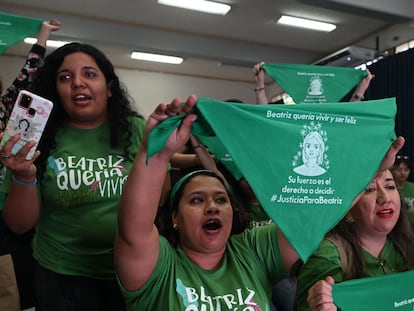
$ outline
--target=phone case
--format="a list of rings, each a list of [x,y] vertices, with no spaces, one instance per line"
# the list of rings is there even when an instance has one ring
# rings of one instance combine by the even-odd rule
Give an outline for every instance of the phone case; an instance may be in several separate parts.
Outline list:
[[[8,140],[16,134],[20,134],[21,138],[19,140],[14,146],[11,152],[13,155],[17,154],[24,145],[30,141],[35,140],[36,144],[29,152],[25,158],[29,160],[32,159],[53,107],[53,103],[51,101],[25,90],[20,91],[8,122],[2,139],[0,143],[0,148],[2,148]]]

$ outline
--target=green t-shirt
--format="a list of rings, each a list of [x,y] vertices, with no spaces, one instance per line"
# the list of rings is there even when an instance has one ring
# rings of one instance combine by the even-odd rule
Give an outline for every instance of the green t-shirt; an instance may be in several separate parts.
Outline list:
[[[342,271],[342,263],[336,246],[331,242],[325,239],[321,244],[318,249],[308,260],[299,271],[298,276],[297,301],[298,311],[306,310],[310,310],[306,300],[309,288],[318,281],[324,279],[328,276],[332,276],[336,283],[344,281]],[[406,269],[401,255],[391,240],[388,239],[380,255],[380,258],[377,258],[366,251],[362,249],[365,265],[366,277],[380,276],[405,271]]]
[[[414,183],[410,182],[406,182],[405,186],[403,188],[399,189],[398,189],[400,193],[403,197],[404,198],[410,211],[410,209],[414,209]]]
[[[263,208],[259,203],[255,204],[253,203],[249,203],[250,208],[250,212],[252,217],[252,221],[251,224],[253,227],[257,227],[270,224],[273,223],[272,219],[269,217]]]
[[[405,186],[402,188],[398,189],[401,196],[407,204],[408,212],[409,219],[412,226],[414,229],[414,183],[412,182],[406,182]]]
[[[172,310],[176,311],[183,310],[270,310],[271,298],[271,284],[279,278],[285,275],[277,237],[277,227],[272,225],[247,230],[243,233],[233,236],[229,239],[222,263],[218,268],[212,271],[203,270],[190,260],[180,248],[175,249],[161,236],[160,255],[155,268],[150,278],[143,287],[135,291],[129,291],[122,289],[129,310]]]
[[[132,161],[125,158],[123,148],[111,149],[109,138],[109,124],[105,124],[97,128],[89,130],[84,130],[71,127],[66,127],[57,132],[55,149],[51,152],[44,177],[39,185],[40,187],[42,204],[33,244],[34,256],[41,266],[61,274],[70,275],[77,275],[100,279],[115,279],[113,260],[113,248],[117,223],[117,208],[123,188],[132,165]],[[135,154],[142,140],[145,121],[139,118],[132,118],[132,124],[133,142],[129,148]]]

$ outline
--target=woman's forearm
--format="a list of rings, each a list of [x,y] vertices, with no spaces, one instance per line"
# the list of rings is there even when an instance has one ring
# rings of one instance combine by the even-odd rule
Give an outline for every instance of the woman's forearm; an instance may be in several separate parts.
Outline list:
[[[33,228],[37,223],[40,211],[40,202],[35,185],[31,186],[24,186],[12,182],[10,190],[6,197],[3,207],[3,218],[10,230],[18,234],[21,234],[26,232]]]

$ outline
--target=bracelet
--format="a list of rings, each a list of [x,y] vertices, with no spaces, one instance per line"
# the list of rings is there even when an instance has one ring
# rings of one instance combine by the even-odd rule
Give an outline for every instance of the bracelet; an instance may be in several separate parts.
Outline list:
[[[202,147],[202,145],[200,144],[192,147],[194,149]]]
[[[264,87],[260,88],[255,88],[254,91],[257,92],[261,91],[265,89]]]
[[[363,100],[364,98],[364,96],[356,94],[353,94],[353,98],[357,99],[358,100]]]
[[[37,179],[35,176],[35,178],[32,182],[28,183],[22,181],[18,179],[13,175],[12,174],[12,179],[15,183],[20,185],[22,186],[29,187],[33,186],[37,184]]]

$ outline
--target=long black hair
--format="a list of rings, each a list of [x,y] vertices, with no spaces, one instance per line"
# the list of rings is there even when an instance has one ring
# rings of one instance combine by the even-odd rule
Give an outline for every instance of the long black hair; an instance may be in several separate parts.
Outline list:
[[[39,176],[42,176],[46,168],[46,162],[50,152],[56,146],[55,136],[58,129],[66,124],[68,117],[61,103],[56,84],[57,78],[57,72],[64,60],[66,56],[77,52],[81,52],[86,54],[93,58],[100,69],[103,73],[107,84],[110,88],[112,96],[108,100],[108,114],[110,126],[110,142],[112,148],[123,146],[126,157],[132,160],[134,155],[128,153],[128,148],[132,134],[130,126],[129,117],[133,116],[142,117],[131,108],[132,100],[116,74],[113,65],[101,51],[91,45],[74,42],[67,44],[57,49],[46,57],[43,64],[38,70],[30,88],[33,92],[50,100],[54,103],[54,107],[41,141],[39,144],[40,156],[36,162],[39,172]]]

